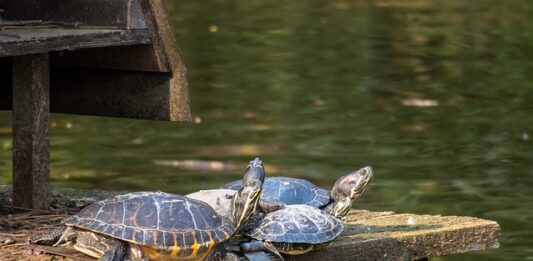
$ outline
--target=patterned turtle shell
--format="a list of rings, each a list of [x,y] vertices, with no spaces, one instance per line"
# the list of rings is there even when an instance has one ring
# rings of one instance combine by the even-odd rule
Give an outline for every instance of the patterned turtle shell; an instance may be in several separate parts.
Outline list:
[[[319,208],[326,206],[330,201],[330,191],[320,188],[308,181],[303,179],[283,177],[267,177],[263,186],[263,192],[259,204],[264,211],[269,212],[276,210],[282,205],[288,205],[303,204]],[[222,186],[225,189],[239,190],[242,186],[242,180],[238,180]]]
[[[141,245],[142,251],[175,256],[203,256],[211,252],[218,243],[228,240],[234,232],[234,227],[227,219],[220,216],[207,204],[197,200],[191,199],[178,195],[159,192],[136,192],[117,196],[89,205],[77,214],[64,220],[64,224],[85,229],[135,244]]]
[[[341,234],[344,228],[342,222],[336,218],[319,209],[306,205],[291,205],[277,211],[273,212],[267,214],[258,226],[247,232],[246,235],[258,240],[270,242],[297,243],[319,244],[331,241]]]

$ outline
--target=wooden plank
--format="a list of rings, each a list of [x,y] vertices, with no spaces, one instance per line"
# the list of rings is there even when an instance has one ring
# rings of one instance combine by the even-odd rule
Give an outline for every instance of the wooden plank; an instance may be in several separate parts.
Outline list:
[[[93,29],[75,29],[53,28],[45,29],[12,29],[0,31],[0,57],[14,56],[49,52],[52,51],[77,50],[75,49],[115,46],[146,44],[151,43],[151,37],[150,33],[147,29],[129,30]]]
[[[171,73],[146,72],[77,68],[54,67],[51,76],[51,108],[52,112],[87,115],[120,117],[140,119],[173,121],[169,99]]]
[[[188,122],[192,120],[189,101],[189,96],[186,75],[186,68],[183,59],[176,42],[176,37],[166,10],[162,0],[141,0],[141,5],[146,21],[147,26],[152,34],[152,40],[158,60],[160,61],[161,67],[168,67],[172,73],[170,80],[169,98],[171,120],[176,121]]]
[[[13,192],[13,206],[33,209],[48,209],[49,173],[49,142],[48,138],[49,128],[49,54],[38,54],[34,55],[22,56],[13,58]]]
[[[186,69],[176,42],[174,33],[163,4],[161,1],[148,0],[141,2],[137,0],[130,3],[131,15],[129,19],[133,20],[142,20],[144,24],[150,32],[152,44],[148,45],[140,45],[124,47],[116,47],[89,49],[66,53],[54,58],[54,64],[69,66],[143,71],[164,72],[173,72],[172,80],[173,90],[173,94],[171,98],[180,103],[188,102],[188,98],[181,97],[188,97],[185,75]],[[184,115],[189,110],[188,105],[183,108],[178,107],[174,109],[175,119],[187,119],[191,116]]]
[[[414,260],[437,256],[498,248],[499,226],[497,222],[470,217],[408,214],[395,214],[391,212],[370,212],[353,210],[346,218],[346,224],[344,233],[328,247],[324,249],[311,252],[307,254],[288,258],[288,260]]]
[[[0,3],[0,9],[4,10],[2,14],[3,20],[37,20],[58,21],[76,24],[94,26],[113,26],[122,29],[135,29],[146,28],[146,25],[140,12],[139,0],[48,0],[44,1],[26,0],[2,0]]]
[[[170,69],[166,67],[161,67],[155,52],[153,45],[149,44],[141,45],[117,46],[101,48],[81,49],[74,52],[66,52],[59,54],[52,54],[52,65],[63,66],[83,67],[88,68],[96,68],[122,70],[160,72],[170,72]]]
[[[171,106],[169,96],[171,88],[170,81],[173,73],[145,72],[80,68],[72,67],[52,66],[50,82],[50,111],[56,113],[64,113],[86,115],[119,117],[139,119],[172,121]],[[0,109],[7,110],[12,109],[11,77],[4,70],[10,70],[10,63],[4,65],[0,58]]]

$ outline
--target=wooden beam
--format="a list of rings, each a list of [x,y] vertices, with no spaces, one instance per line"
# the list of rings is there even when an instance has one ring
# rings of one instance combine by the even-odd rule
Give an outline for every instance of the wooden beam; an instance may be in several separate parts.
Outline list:
[[[60,67],[53,67],[51,74],[51,111],[54,112],[85,115],[106,116],[153,120],[163,120],[168,121],[172,120],[169,99],[171,73],[143,72],[78,68]]]
[[[498,248],[499,226],[497,222],[470,217],[430,215],[398,214],[391,212],[379,212],[357,211],[353,210],[346,218],[345,232],[327,248],[311,252],[305,255],[290,257],[285,260],[416,260],[432,257]]]
[[[162,0],[141,0],[141,8],[144,14],[147,26],[152,34],[152,42],[161,67],[168,67],[172,73],[169,83],[170,87],[168,101],[170,105],[170,115],[172,121],[190,122],[192,118],[190,109],[188,89],[186,75],[186,68],[183,60],[182,55],[176,42],[176,37],[166,10]]]
[[[0,0],[0,9],[3,9],[2,18],[5,20],[32,20],[59,21],[68,23],[92,26],[112,26],[124,29],[133,29],[146,28],[144,21],[140,15],[140,10],[138,0],[48,0],[44,1],[32,0]]]
[[[14,206],[33,209],[48,209],[49,175],[49,56],[48,53],[13,57],[13,202]]]
[[[47,28],[43,29],[12,29],[0,31],[0,57],[4,57],[40,53],[55,51],[70,51],[79,49],[116,46],[121,46],[147,44],[151,43],[151,37],[150,33],[147,29],[127,30],[97,29],[76,29],[54,28]]]

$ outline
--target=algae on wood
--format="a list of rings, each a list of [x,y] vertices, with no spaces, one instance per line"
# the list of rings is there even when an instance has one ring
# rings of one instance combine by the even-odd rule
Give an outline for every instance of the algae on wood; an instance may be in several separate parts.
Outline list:
[[[499,225],[493,221],[470,217],[456,216],[397,214],[391,212],[372,212],[357,210],[352,210],[346,218],[345,232],[327,248],[291,258],[296,260],[414,260],[437,256],[498,248]]]

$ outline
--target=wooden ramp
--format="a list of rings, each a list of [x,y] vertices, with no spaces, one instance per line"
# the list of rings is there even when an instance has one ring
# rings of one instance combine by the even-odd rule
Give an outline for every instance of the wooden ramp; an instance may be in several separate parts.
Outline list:
[[[398,214],[391,212],[378,212],[358,211],[354,210],[347,215],[345,231],[334,243],[327,248],[299,256],[285,258],[289,260],[416,260],[432,257],[498,248],[499,225],[493,221],[469,217],[430,215]]]

